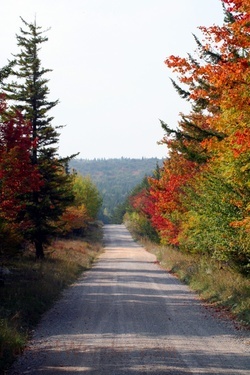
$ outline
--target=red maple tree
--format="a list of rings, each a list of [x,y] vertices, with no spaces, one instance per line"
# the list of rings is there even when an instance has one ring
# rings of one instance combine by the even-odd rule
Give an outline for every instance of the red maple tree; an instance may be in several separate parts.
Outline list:
[[[7,107],[3,95],[0,99],[0,114],[1,118],[0,125],[0,218],[14,225],[18,228],[22,228],[30,224],[25,219],[25,211],[27,194],[31,194],[39,189],[42,183],[36,167],[31,163],[31,150],[35,143],[30,138],[31,130],[31,124],[24,121],[23,116],[17,111],[13,112],[7,111]]]

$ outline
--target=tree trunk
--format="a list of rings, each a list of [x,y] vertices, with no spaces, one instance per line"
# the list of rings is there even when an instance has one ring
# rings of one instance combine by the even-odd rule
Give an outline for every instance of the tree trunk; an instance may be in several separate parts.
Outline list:
[[[42,241],[36,240],[35,242],[36,258],[39,259],[44,259],[44,254],[43,245]]]

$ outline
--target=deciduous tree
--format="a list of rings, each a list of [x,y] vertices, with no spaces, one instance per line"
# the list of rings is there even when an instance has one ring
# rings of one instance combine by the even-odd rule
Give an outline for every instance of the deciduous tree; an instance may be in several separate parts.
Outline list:
[[[171,243],[176,242],[189,251],[198,250],[205,251],[217,259],[226,259],[246,273],[248,272],[250,255],[249,250],[249,216],[249,170],[250,156],[249,152],[250,138],[249,124],[250,114],[250,92],[249,88],[250,70],[249,48],[250,44],[250,25],[249,21],[250,7],[250,0],[222,0],[225,13],[225,21],[222,26],[200,27],[204,37],[202,41],[195,37],[197,48],[195,56],[189,55],[185,58],[170,55],[165,64],[176,73],[178,82],[173,81],[175,88],[182,97],[190,102],[191,110],[189,114],[182,114],[177,128],[172,129],[162,121],[162,126],[165,131],[164,141],[170,150],[169,159],[165,164],[160,181],[152,184],[152,192],[155,196],[156,201],[155,205],[160,215],[156,216],[156,225],[167,228],[171,235],[167,240]],[[190,170],[190,162],[196,164],[194,175],[187,176]]]
[[[78,207],[84,206],[86,208],[87,214],[90,220],[95,220],[101,207],[102,203],[102,199],[99,192],[97,188],[89,176],[74,175],[73,183],[74,201],[74,205]]]
[[[36,254],[38,258],[44,258],[44,245],[56,230],[56,222],[62,214],[64,210],[73,198],[70,176],[65,173],[65,167],[66,159],[60,159],[57,152],[59,135],[58,131],[52,124],[53,117],[49,116],[49,112],[59,101],[50,101],[48,98],[49,95],[48,80],[45,75],[51,70],[42,68],[39,53],[42,44],[48,40],[41,28],[35,23],[28,23],[22,19],[24,28],[20,28],[20,35],[17,35],[17,44],[20,51],[15,57],[15,64],[12,68],[11,73],[15,81],[4,83],[3,88],[7,95],[8,100],[12,103],[13,107],[23,114],[24,118],[32,124],[31,134],[32,142],[31,159],[33,164],[38,170],[41,176],[43,183],[39,191],[33,191],[29,198],[31,202],[27,206],[27,214],[32,224],[32,228],[26,232],[26,236],[35,244]]]
[[[1,231],[1,246],[3,250],[3,243],[10,242],[10,238],[5,238],[8,233],[12,233],[12,237],[20,238],[21,232],[28,230],[31,226],[30,218],[26,215],[27,203],[28,205],[27,196],[31,193],[40,190],[42,183],[37,166],[32,164],[30,156],[31,151],[34,146],[30,136],[31,125],[28,121],[24,121],[23,117],[20,112],[8,112],[3,94],[0,98],[0,220],[4,231]]]

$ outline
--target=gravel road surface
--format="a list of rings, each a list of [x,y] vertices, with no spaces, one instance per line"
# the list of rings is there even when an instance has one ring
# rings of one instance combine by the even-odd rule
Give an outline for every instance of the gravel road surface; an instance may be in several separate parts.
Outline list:
[[[123,225],[108,225],[104,227],[106,250],[92,269],[83,275],[76,283],[66,290],[62,297],[43,318],[23,356],[16,363],[8,374],[57,375],[77,375],[81,374],[120,375],[168,374],[172,375],[203,374],[250,375],[250,339],[247,332],[236,330],[232,324],[216,318],[202,305],[196,295],[174,277],[163,270],[155,263],[156,258],[133,241],[130,235]]]

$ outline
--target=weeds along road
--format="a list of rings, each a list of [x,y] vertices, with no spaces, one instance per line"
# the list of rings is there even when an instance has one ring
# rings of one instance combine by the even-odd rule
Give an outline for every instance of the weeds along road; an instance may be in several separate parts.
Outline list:
[[[155,262],[155,257],[135,243],[123,225],[108,225],[104,227],[106,250],[95,265],[93,269],[89,271],[64,293],[63,298],[45,315],[24,355],[19,360],[10,373],[15,374],[77,375],[82,374],[115,375],[170,374],[168,375],[207,374],[245,375],[250,374],[249,339],[246,333],[238,332],[228,323],[217,320],[203,307],[198,298],[174,277],[161,269]]]

